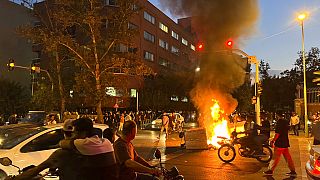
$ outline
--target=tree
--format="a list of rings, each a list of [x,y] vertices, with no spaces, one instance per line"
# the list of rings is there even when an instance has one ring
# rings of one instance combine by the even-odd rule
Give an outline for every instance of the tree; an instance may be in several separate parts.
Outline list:
[[[8,115],[16,113],[17,114],[21,114],[25,113],[28,109],[30,97],[29,94],[31,93],[26,90],[28,89],[24,87],[18,83],[13,81],[11,81],[4,79],[0,79],[0,85],[1,83],[0,90],[0,114],[6,114]]]
[[[57,27],[56,31],[51,31],[45,32],[42,38],[50,37],[53,41],[52,43],[57,52],[56,57],[61,50],[66,50],[70,59],[75,60],[77,66],[76,87],[82,87],[77,89],[81,89],[81,93],[95,105],[98,116],[98,120],[102,123],[102,103],[105,97],[105,87],[116,86],[126,82],[118,79],[126,79],[125,76],[141,76],[152,72],[133,52],[121,52],[121,47],[128,49],[133,49],[132,38],[136,35],[137,30],[128,27],[129,21],[132,16],[139,11],[137,0],[118,0],[116,6],[105,6],[105,1],[101,0],[52,0],[39,3],[39,10],[41,6],[50,7],[42,9],[42,11],[47,9],[50,13],[50,19],[49,23],[53,24]]]
[[[269,78],[270,76],[268,71],[270,70],[270,66],[268,62],[266,62],[263,60],[261,60],[259,66],[259,72],[262,79],[263,80]]]

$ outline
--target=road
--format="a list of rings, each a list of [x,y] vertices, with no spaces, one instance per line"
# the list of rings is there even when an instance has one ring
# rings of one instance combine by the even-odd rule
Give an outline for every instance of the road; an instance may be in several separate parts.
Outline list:
[[[281,160],[272,177],[264,176],[263,171],[267,170],[267,164],[263,164],[254,159],[244,158],[237,155],[236,159],[230,164],[223,163],[218,157],[217,150],[188,150],[180,148],[180,140],[177,134],[171,135],[166,141],[163,135],[159,141],[157,138],[159,131],[143,130],[139,130],[137,137],[133,142],[139,154],[151,162],[155,148],[159,148],[165,156],[162,158],[165,162],[167,167],[177,166],[180,171],[185,177],[186,180],[192,179],[203,180],[234,180],[242,180],[275,179],[307,179],[305,174],[304,167],[305,163],[308,159],[307,142],[308,139],[301,137],[296,137],[290,136],[290,142],[291,146],[290,150],[296,166],[296,170],[298,174],[298,178],[290,178],[284,174],[289,171],[283,158]],[[152,161],[153,163],[157,163],[159,161]]]

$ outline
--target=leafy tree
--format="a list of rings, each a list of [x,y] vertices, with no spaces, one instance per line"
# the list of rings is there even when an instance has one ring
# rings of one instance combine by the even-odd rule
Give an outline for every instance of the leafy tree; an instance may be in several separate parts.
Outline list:
[[[44,83],[40,83],[40,84],[34,92],[33,96],[32,96],[30,108],[33,110],[43,110],[47,112],[53,111],[57,104],[58,104],[58,101],[55,97],[54,99],[54,94],[52,93],[51,88],[50,86]]]
[[[27,89],[18,83],[13,81],[11,81],[4,79],[0,79],[0,85],[1,83],[0,90],[0,114],[5,114],[9,115],[14,113],[21,114],[25,113],[28,109],[30,97],[29,95],[30,93]]]
[[[119,86],[119,79],[126,79],[118,76],[119,73],[126,76],[139,76],[151,73],[150,69],[144,65],[142,61],[136,57],[134,53],[123,53],[116,50],[120,46],[124,46],[131,50],[133,46],[132,39],[138,31],[128,27],[129,19],[139,10],[136,5],[138,4],[137,0],[117,0],[117,6],[109,7],[105,6],[105,1],[101,0],[55,0],[53,1],[46,1],[39,4],[39,9],[43,11],[48,10],[50,15],[43,20],[48,21],[54,25],[57,29],[45,31],[41,40],[48,37],[52,40],[52,45],[56,50],[55,58],[59,56],[58,52],[67,51],[70,58],[76,61],[77,68],[76,71],[77,72],[75,89],[81,89],[81,94],[90,99],[92,104],[95,104],[98,116],[98,120],[102,123],[102,103],[106,96],[104,89],[110,85],[115,86]],[[50,46],[50,44],[45,44],[45,46]],[[120,84],[125,84],[123,80]]]
[[[270,70],[270,66],[268,62],[266,62],[263,60],[261,60],[260,63],[259,67],[259,71],[260,75],[263,80],[269,78],[270,76],[268,71]]]

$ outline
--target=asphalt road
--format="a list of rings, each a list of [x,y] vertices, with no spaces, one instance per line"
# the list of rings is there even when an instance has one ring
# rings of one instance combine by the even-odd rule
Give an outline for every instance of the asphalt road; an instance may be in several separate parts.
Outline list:
[[[237,155],[234,161],[230,164],[224,163],[218,158],[217,150],[188,150],[180,148],[180,140],[177,133],[171,135],[166,141],[163,135],[159,141],[157,138],[159,131],[143,130],[139,130],[137,137],[133,142],[137,150],[140,155],[153,163],[157,163],[158,161],[151,161],[153,159],[153,154],[156,148],[160,149],[164,156],[162,158],[165,163],[167,168],[171,168],[173,166],[177,166],[179,170],[186,180],[192,179],[199,180],[243,180],[253,180],[266,179],[270,180],[275,179],[282,179],[286,180],[293,179],[307,179],[303,174],[305,162],[301,161],[306,153],[299,149],[299,143],[305,144],[304,140],[293,138],[290,139],[291,146],[290,150],[293,157],[298,175],[296,178],[285,176],[285,173],[289,171],[283,158],[281,160],[272,177],[268,176],[264,176],[263,171],[267,170],[267,164],[261,163],[254,159],[244,158]]]

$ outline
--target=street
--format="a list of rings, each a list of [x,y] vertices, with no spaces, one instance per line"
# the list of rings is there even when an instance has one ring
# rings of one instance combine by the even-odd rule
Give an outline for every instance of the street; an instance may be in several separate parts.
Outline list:
[[[290,144],[291,146],[290,151],[295,164],[298,175],[296,178],[291,178],[285,175],[289,170],[286,165],[284,158],[282,158],[275,171],[273,176],[264,176],[263,171],[267,170],[267,164],[263,164],[254,159],[240,157],[237,153],[236,159],[230,164],[223,163],[218,157],[217,150],[188,150],[180,148],[180,140],[177,133],[170,136],[168,140],[165,141],[164,134],[158,142],[157,138],[159,131],[143,130],[139,130],[136,139],[133,141],[139,154],[150,161],[153,159],[153,153],[156,148],[159,148],[165,155],[162,159],[165,161],[166,167],[170,168],[173,166],[177,166],[180,172],[185,178],[186,180],[193,179],[201,180],[214,179],[225,180],[240,179],[252,180],[261,179],[275,180],[282,179],[307,179],[304,167],[308,157],[308,140],[312,140],[309,138],[305,138],[303,134],[298,137],[290,135]],[[158,163],[158,160],[153,160],[152,163]]]

